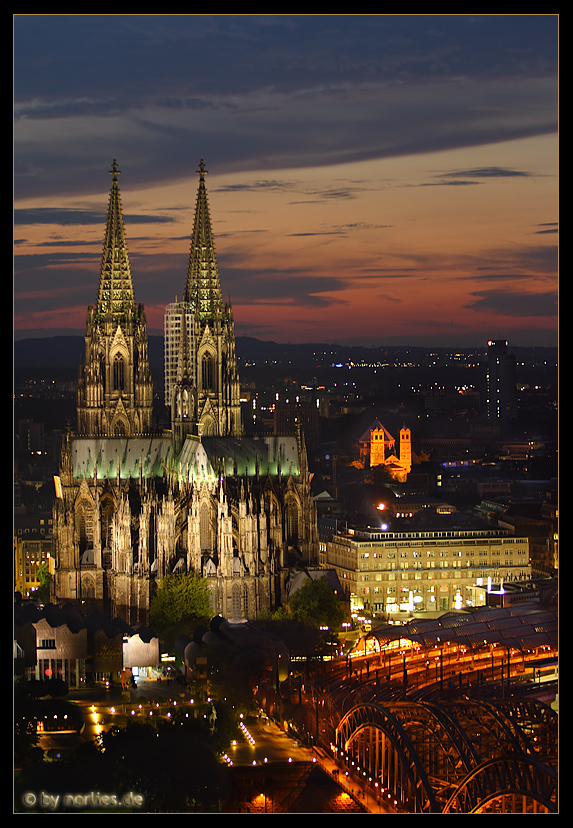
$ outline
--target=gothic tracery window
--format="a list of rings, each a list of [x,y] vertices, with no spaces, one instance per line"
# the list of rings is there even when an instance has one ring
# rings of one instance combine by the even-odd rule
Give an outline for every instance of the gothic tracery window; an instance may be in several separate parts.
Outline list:
[[[241,610],[241,596],[240,589],[238,584],[234,583],[232,587],[232,594],[231,607],[232,620],[236,621],[240,620],[242,615]]]
[[[115,356],[113,366],[113,387],[114,391],[123,391],[125,387],[125,363],[122,355],[118,353]]]
[[[93,543],[93,517],[91,504],[87,500],[83,499],[76,510],[75,519],[76,531],[80,553],[81,554],[87,549],[92,547]]]
[[[200,542],[201,550],[204,551],[210,552],[212,548],[211,537],[211,522],[210,509],[208,503],[202,503],[200,511]]]
[[[89,576],[82,579],[82,598],[87,599],[94,599],[96,596],[96,586],[93,577]]]
[[[111,529],[114,507],[113,502],[109,496],[103,497],[100,506],[101,543],[103,548],[111,546]]]
[[[202,361],[202,387],[204,391],[214,390],[214,369],[213,358],[211,354],[204,354]]]
[[[286,507],[287,533],[287,540],[291,543],[297,543],[299,536],[299,507],[295,497],[289,497],[285,505]]]

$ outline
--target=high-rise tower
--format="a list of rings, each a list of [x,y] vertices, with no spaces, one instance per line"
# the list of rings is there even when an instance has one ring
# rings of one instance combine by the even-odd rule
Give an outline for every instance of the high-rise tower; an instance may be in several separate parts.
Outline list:
[[[191,303],[175,301],[166,306],[164,317],[164,398],[166,407],[170,410],[171,422],[175,443],[179,448],[188,434],[198,436],[199,432],[197,406],[197,384],[195,351],[196,347],[195,328],[195,315]]]
[[[85,341],[85,358],[79,371],[77,400],[78,434],[92,436],[131,436],[151,432],[153,389],[148,359],[146,318],[142,305],[136,308],[118,182],[119,171],[115,159],[111,171],[112,179],[104,241],[97,300],[95,306],[88,306]]]
[[[504,340],[489,340],[488,345],[488,358],[486,370],[486,390],[485,401],[486,415],[489,420],[504,420],[516,418],[516,366],[515,357],[507,352],[508,341]]]

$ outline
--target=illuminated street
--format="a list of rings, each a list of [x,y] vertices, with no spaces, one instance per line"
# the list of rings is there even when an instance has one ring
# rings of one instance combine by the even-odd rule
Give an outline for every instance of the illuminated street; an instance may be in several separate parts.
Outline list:
[[[269,762],[303,762],[314,761],[316,757],[315,753],[302,745],[295,739],[281,731],[277,725],[269,719],[262,718],[245,726],[243,740],[231,746],[228,756],[233,765],[240,765],[244,766]]]

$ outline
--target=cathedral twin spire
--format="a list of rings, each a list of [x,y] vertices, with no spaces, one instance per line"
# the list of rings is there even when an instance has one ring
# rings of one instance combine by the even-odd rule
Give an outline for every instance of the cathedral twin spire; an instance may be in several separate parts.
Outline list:
[[[212,320],[223,310],[221,291],[205,178],[207,171],[202,159],[198,171],[199,181],[184,300],[194,307],[202,323]],[[134,311],[135,306],[133,286],[130,268],[118,181],[120,171],[114,159],[110,173],[112,180],[104,242],[97,307],[99,313],[103,316],[111,312],[114,318],[124,318]]]
[[[153,385],[149,365],[146,317],[142,306],[136,308],[118,182],[119,170],[115,159],[110,172],[112,177],[96,306],[88,306],[86,326],[85,357],[79,371],[77,399],[78,433],[85,436],[131,436],[150,433],[152,425]]]
[[[194,367],[191,373],[194,377],[196,396],[196,418],[198,434],[202,436],[237,436],[242,434],[239,381],[236,361],[234,324],[230,307],[223,304],[210,212],[205,181],[207,171],[202,159],[197,172],[199,179],[184,298],[184,303],[189,309],[193,317],[194,339]]]
[[[147,330],[143,306],[136,307],[118,182],[119,168],[114,159],[110,173],[112,178],[104,240],[97,301],[96,305],[88,308],[86,331],[86,353],[78,381],[78,430],[80,434],[95,436],[132,436],[151,432],[153,390],[147,350]],[[192,402],[193,412],[187,403],[179,409],[185,412],[186,423],[181,433],[194,433],[223,436],[242,433],[238,378],[235,354],[234,327],[230,309],[223,304],[205,181],[206,169],[202,159],[198,169],[199,181],[183,307],[177,305],[177,312],[183,314],[185,332],[168,356],[172,365],[177,366],[178,382],[185,386],[185,399]],[[168,344],[166,336],[166,378]]]

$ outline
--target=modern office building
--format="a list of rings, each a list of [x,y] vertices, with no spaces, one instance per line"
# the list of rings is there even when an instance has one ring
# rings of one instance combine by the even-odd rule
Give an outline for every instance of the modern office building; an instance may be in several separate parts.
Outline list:
[[[528,539],[494,529],[463,529],[415,531],[381,531],[370,529],[355,529],[321,542],[320,563],[335,570],[354,611],[382,615],[407,611],[433,611],[438,612],[485,604],[487,588],[499,589],[503,582],[525,581],[531,577]]]
[[[194,331],[194,314],[191,304],[184,302],[180,302],[176,301],[167,305],[164,316],[164,395],[165,405],[170,409],[172,404],[174,389],[186,374],[190,374],[195,382],[194,369],[195,360],[194,347],[195,342]]]
[[[514,418],[516,414],[516,364],[515,357],[507,352],[508,344],[507,340],[488,340],[488,346],[485,385],[485,409],[487,420],[505,420]]]
[[[93,611],[85,615],[75,606],[58,607],[53,604],[41,605],[34,602],[25,601],[15,604],[14,623],[14,638],[15,668],[17,673],[36,680],[61,679],[71,687],[78,688],[84,686],[89,680],[108,680],[111,676],[116,682],[126,670],[131,672],[134,668],[157,668],[160,664],[159,641],[146,627],[132,628],[120,619],[107,619],[99,612]]]

